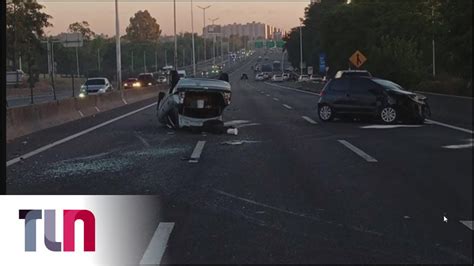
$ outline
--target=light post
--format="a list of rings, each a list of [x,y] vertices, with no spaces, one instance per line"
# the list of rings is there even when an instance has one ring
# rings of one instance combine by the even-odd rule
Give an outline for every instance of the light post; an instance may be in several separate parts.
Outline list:
[[[174,69],[177,70],[178,59],[177,34],[176,17],[176,0],[173,0],[174,12]]]
[[[433,3],[432,8],[432,23],[433,27],[432,44],[432,61],[433,67],[432,71],[433,77],[436,77],[436,62],[435,37],[435,16],[435,8]]]
[[[211,6],[210,4],[209,6],[203,7],[198,6],[198,8],[202,9],[203,11],[203,33],[204,49],[204,61],[207,60],[206,41],[205,37],[206,23],[206,9],[210,8]]]
[[[302,23],[303,19],[301,17],[300,20],[300,28],[299,26],[300,30],[300,75],[303,75],[303,47],[302,30]]]
[[[216,63],[216,35],[217,34],[213,33],[213,65],[217,64]],[[211,21],[213,26],[215,25],[215,21],[219,20],[219,18],[213,18],[215,19],[210,18],[209,20]]]
[[[123,97],[123,90],[121,84],[122,79],[121,66],[121,51],[120,36],[119,19],[118,4],[118,0],[115,0],[116,30],[116,52],[117,72],[117,86],[121,92],[122,99]]]
[[[191,0],[191,19],[192,37],[192,52],[193,70],[193,76],[196,77],[196,65],[195,44],[194,27],[194,23],[193,6],[193,1]]]

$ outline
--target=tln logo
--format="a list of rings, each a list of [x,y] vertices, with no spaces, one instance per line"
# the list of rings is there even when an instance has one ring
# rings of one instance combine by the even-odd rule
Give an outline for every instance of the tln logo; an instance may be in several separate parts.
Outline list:
[[[89,252],[95,252],[95,218],[92,212],[85,210],[63,210],[63,242],[64,246],[63,250],[61,241],[56,241],[55,235],[56,221],[55,216],[56,210],[44,210],[44,244],[50,251],[61,252],[59,251],[71,252],[75,252],[75,222],[78,220],[82,220],[84,224],[84,251]],[[42,210],[19,210],[19,219],[25,219],[25,251],[32,252],[36,251],[36,220],[40,220],[43,218],[42,214],[43,214]]]

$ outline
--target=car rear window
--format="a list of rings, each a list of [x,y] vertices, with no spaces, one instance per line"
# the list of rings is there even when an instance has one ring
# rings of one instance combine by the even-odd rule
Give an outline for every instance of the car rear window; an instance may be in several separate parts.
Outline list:
[[[327,90],[332,91],[347,91],[349,87],[349,84],[350,80],[348,79],[335,79],[330,82],[327,87]]]
[[[105,80],[103,79],[89,79],[91,80],[87,80],[85,84],[86,85],[92,86],[95,85],[105,85]]]

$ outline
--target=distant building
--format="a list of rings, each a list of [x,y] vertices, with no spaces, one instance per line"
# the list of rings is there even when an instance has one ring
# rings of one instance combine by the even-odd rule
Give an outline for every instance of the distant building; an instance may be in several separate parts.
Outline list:
[[[222,26],[220,25],[209,25],[203,30],[204,34],[204,38],[213,38],[214,35],[223,36],[221,37],[227,38],[233,35],[244,37],[248,37],[249,40],[268,39],[281,39],[283,34],[281,29],[263,23],[255,22],[250,23],[240,24],[235,23]]]

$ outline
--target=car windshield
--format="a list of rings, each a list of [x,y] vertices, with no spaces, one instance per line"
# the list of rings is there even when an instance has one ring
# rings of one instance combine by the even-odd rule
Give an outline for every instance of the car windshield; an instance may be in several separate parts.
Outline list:
[[[99,85],[105,85],[105,83],[106,83],[104,79],[90,79],[86,81],[84,85],[88,86]]]
[[[373,81],[380,85],[386,90],[406,91],[404,88],[399,85],[391,81],[380,79],[372,79],[372,81]]]

